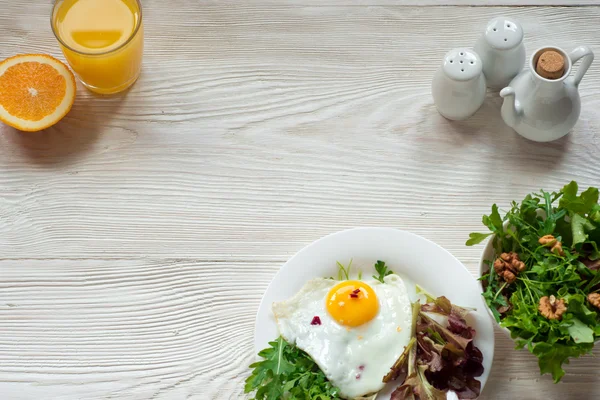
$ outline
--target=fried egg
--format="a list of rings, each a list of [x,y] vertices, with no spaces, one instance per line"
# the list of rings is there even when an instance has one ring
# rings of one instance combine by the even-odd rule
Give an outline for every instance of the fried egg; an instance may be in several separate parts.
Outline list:
[[[381,381],[402,353],[410,338],[412,319],[411,305],[404,282],[398,275],[392,274],[384,278],[384,283],[374,280],[365,281],[357,280],[338,281],[319,278],[307,282],[299,292],[288,300],[273,304],[273,310],[281,336],[310,355],[327,377],[329,381],[340,389],[340,398],[353,399],[379,392],[386,385]]]

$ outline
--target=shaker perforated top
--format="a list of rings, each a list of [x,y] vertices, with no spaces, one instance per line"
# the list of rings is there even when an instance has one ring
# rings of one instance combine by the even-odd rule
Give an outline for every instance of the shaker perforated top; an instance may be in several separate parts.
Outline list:
[[[478,55],[472,50],[464,48],[458,48],[450,51],[444,56],[443,69],[445,74],[450,78],[454,80],[463,81],[469,80],[478,77],[482,72],[482,62]]]
[[[517,46],[522,42],[524,34],[521,25],[516,20],[505,17],[498,17],[491,20],[488,24],[484,35],[486,40],[491,47],[501,50],[506,50],[511,49]]]

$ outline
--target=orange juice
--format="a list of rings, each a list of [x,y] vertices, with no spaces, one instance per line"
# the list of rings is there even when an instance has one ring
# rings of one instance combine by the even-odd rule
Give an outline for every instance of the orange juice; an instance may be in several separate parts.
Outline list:
[[[134,83],[140,74],[143,50],[143,29],[141,7],[138,0],[58,0],[55,4],[52,19],[53,30],[61,45],[64,54],[72,68],[83,84],[93,91],[107,94],[122,91]]]

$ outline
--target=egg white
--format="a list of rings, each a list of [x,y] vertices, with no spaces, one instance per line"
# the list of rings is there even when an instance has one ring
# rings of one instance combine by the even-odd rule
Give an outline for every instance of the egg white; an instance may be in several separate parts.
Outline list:
[[[329,290],[340,282],[330,279],[316,278],[306,283],[300,291],[290,299],[274,304],[272,308],[282,337],[308,353],[326,375],[329,381],[340,389],[340,398],[353,399],[378,392],[385,386],[382,380],[399,357],[410,340],[412,317],[411,305],[404,282],[398,275],[392,274],[384,278],[385,284],[375,280],[365,281],[376,293],[379,304],[379,311],[376,317],[361,326],[352,328],[340,325],[331,317],[326,309],[326,298]],[[320,317],[321,325],[310,325],[315,316]]]

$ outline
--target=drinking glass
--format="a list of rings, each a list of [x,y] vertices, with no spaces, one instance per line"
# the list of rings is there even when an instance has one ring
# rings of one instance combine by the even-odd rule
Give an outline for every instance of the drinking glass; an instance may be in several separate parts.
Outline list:
[[[111,94],[123,91],[132,85],[139,77],[142,62],[144,29],[142,19],[142,8],[139,0],[111,0],[114,9],[107,7],[103,0],[56,0],[53,9],[51,23],[53,32],[59,43],[66,59],[78,78],[89,89],[100,94]],[[127,15],[127,9],[124,14],[122,6],[126,6],[131,13],[131,20]],[[118,15],[111,15],[113,9],[119,11]],[[78,13],[66,19],[69,12]],[[124,27],[119,27],[119,21],[124,21]],[[118,40],[111,42],[116,36]]]

